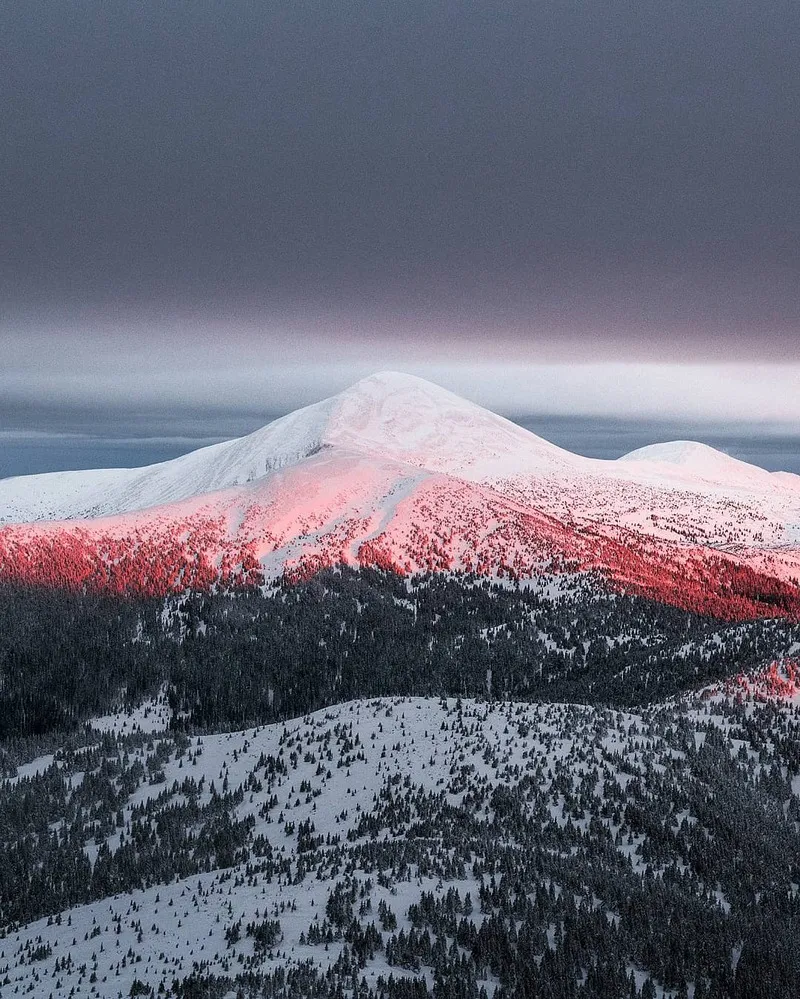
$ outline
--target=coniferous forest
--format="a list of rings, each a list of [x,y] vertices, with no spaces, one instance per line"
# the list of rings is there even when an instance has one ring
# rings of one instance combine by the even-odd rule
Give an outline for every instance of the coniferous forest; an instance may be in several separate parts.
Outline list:
[[[800,921],[800,725],[791,657],[800,645],[798,626],[783,620],[728,624],[570,579],[528,586],[435,575],[408,580],[379,572],[342,569],[291,586],[140,601],[5,586],[0,593],[0,987],[2,994],[329,997],[549,997],[570,999],[794,996],[800,978],[796,942]]]
[[[0,739],[18,738],[76,729],[87,719],[125,702],[133,704],[167,684],[174,725],[205,731],[281,720],[351,698],[382,695],[469,696],[629,705],[645,704],[766,663],[791,651],[800,638],[800,626],[781,618],[729,624],[641,598],[604,592],[584,583],[551,595],[533,587],[438,575],[406,579],[387,572],[341,568],[266,593],[250,590],[159,599],[120,598],[0,584]]]

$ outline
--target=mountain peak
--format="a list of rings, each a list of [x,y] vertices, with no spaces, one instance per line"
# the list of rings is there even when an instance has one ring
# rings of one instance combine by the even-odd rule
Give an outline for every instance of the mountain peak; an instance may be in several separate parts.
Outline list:
[[[429,471],[478,481],[549,469],[581,460],[513,423],[425,379],[407,373],[387,370],[363,378],[338,394],[288,414],[246,436],[206,447],[166,462],[142,468],[81,471],[23,477],[0,482],[0,522],[89,517],[133,511],[174,502],[251,483],[281,469],[299,464],[325,448],[358,453],[368,459],[389,460]]]
[[[781,478],[694,441],[674,441],[641,448],[613,461],[585,458],[560,448],[512,422],[425,379],[405,372],[382,370],[363,378],[334,396],[290,413],[246,436],[201,449],[166,462],[142,468],[63,472],[0,481],[0,523],[96,517],[137,511],[248,485],[309,461],[314,468],[330,459],[355,459],[365,468],[392,467],[399,479],[431,473],[491,486],[528,489],[541,502],[550,496],[554,513],[570,512],[597,488],[604,498],[592,516],[602,516],[608,496],[623,496],[629,482],[648,489],[677,487],[715,493],[721,488],[765,495],[776,490],[797,495],[796,477]]]
[[[390,397],[406,397],[410,400],[423,397],[440,406],[479,409],[483,408],[475,404],[433,382],[419,376],[395,370],[381,370],[362,378],[338,394],[334,399],[347,399],[353,397],[369,398],[377,401]]]
[[[619,461],[655,461],[681,465],[689,464],[699,460],[719,457],[724,459],[731,457],[701,442],[685,440],[677,440],[648,445],[634,450],[622,456]]]
[[[741,460],[701,442],[680,440],[649,445],[624,454],[618,461],[625,463],[659,466],[668,466],[679,473],[683,473],[701,481],[734,487],[761,484],[769,480],[771,474],[764,469]]]
[[[414,375],[395,371],[380,371],[359,381],[332,399],[327,425],[323,433],[324,440],[329,444],[377,454],[434,471],[472,478],[485,478],[508,475],[552,462],[563,464],[581,460],[510,421],[436,384]]]

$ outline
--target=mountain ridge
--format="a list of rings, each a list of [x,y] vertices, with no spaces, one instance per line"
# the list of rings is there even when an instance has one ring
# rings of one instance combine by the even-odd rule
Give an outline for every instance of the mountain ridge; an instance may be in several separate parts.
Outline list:
[[[364,378],[338,394],[283,416],[244,437],[210,445],[162,463],[136,468],[54,472],[0,479],[0,524],[106,516],[161,505],[245,484],[286,466],[299,463],[326,446],[354,450],[485,483],[520,475],[608,476],[634,479],[656,477],[680,486],[693,479],[695,484],[739,488],[777,487],[800,492],[800,476],[772,473],[737,460],[698,442],[672,442],[640,448],[614,460],[587,458],[570,452],[496,414],[416,376],[386,370]],[[675,446],[684,445],[684,458],[675,460]],[[731,469],[731,482],[720,470]]]
[[[153,595],[232,585],[258,585],[275,578],[301,579],[338,565],[378,567],[400,573],[450,572],[519,579],[568,572],[600,573],[612,586],[705,613],[736,616],[800,613],[800,491],[793,483],[693,442],[654,446],[612,462],[573,455],[503,418],[415,376],[386,372],[368,377],[335,396],[292,413],[243,438],[207,447],[173,460],[141,469],[62,473],[0,481],[0,580]]]

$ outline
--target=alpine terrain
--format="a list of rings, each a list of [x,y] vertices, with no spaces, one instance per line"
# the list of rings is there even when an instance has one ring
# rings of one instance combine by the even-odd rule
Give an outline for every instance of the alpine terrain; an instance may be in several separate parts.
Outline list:
[[[341,394],[291,414],[246,437],[202,449],[169,462],[143,468],[45,474],[0,480],[0,572],[9,581],[89,590],[98,593],[163,595],[302,578],[334,566],[373,566],[406,575],[433,571],[515,580],[572,573],[598,572],[612,588],[728,619],[797,614],[800,570],[800,475],[767,472],[694,442],[676,442],[640,449],[614,462],[589,459],[564,451],[504,419],[416,377],[386,371],[363,380]]]
[[[0,997],[273,997],[277,999],[782,999],[800,991],[800,476],[767,472],[695,442],[657,443],[610,462],[580,457],[422,379],[384,371],[244,437],[145,468],[54,473],[0,480]]]

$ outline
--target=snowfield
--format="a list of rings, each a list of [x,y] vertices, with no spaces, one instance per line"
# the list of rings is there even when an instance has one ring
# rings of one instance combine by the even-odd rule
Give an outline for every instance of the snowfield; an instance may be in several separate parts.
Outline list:
[[[179,458],[143,468],[50,473],[0,480],[0,523],[108,516],[165,505],[251,483],[287,466],[300,464],[324,448],[352,452],[486,484],[517,476],[571,483],[577,479],[598,478],[660,490],[690,490],[699,496],[721,488],[724,494],[742,492],[800,507],[800,476],[787,473],[770,473],[695,442],[672,442],[639,449],[615,461],[584,458],[556,446],[517,425],[420,378],[395,372],[381,372],[362,380],[340,394],[290,414],[245,437],[206,447]]]
[[[372,988],[391,975],[433,982],[431,967],[403,965],[390,938],[418,926],[413,908],[426,892],[441,900],[454,890],[471,900],[471,920],[478,929],[492,912],[484,891],[495,883],[489,843],[499,833],[500,809],[520,808],[533,819],[546,814],[545,852],[555,849],[553,869],[539,875],[560,894],[567,889],[568,869],[556,857],[584,854],[583,840],[599,842],[620,883],[669,874],[670,854],[654,854],[644,828],[633,827],[625,803],[656,794],[667,771],[675,784],[664,821],[683,837],[703,818],[693,813],[686,746],[702,746],[712,730],[729,740],[726,752],[750,768],[750,780],[768,772],[769,764],[746,741],[731,710],[744,699],[749,717],[769,706],[782,731],[800,718],[794,675],[773,672],[761,681],[741,682],[735,691],[722,685],[689,699],[632,713],[564,704],[539,705],[411,698],[351,702],[282,724],[192,739],[178,746],[152,723],[162,715],[159,701],[142,707],[136,715],[98,719],[96,732],[120,733],[141,727],[141,741],[106,742],[93,762],[126,757],[127,768],[141,761],[152,780],[142,780],[121,806],[113,832],[87,837],[83,850],[96,866],[101,846],[113,854],[145,828],[162,841],[170,808],[187,800],[187,778],[196,806],[212,806],[217,795],[228,795],[231,820],[247,827],[245,854],[231,866],[212,856],[206,870],[140,885],[8,930],[0,943],[0,975],[4,995],[128,997],[136,981],[157,995],[195,974],[231,982],[248,972],[266,975],[308,965],[323,972],[335,966],[360,928],[374,927],[373,944],[356,977]],[[73,788],[86,781],[85,755],[62,752],[21,769],[15,782],[22,788],[55,772]],[[619,902],[603,896],[602,878],[570,889],[613,922],[620,919]],[[731,904],[722,885],[696,883],[710,917],[724,922]],[[340,921],[330,897],[354,886],[356,905]],[[265,946],[245,928],[276,921]],[[492,996],[500,981],[486,968],[478,982]],[[654,970],[631,962],[628,969],[640,986]],[[513,853],[515,837],[514,826],[501,826]],[[657,984],[657,995],[675,994]]]

